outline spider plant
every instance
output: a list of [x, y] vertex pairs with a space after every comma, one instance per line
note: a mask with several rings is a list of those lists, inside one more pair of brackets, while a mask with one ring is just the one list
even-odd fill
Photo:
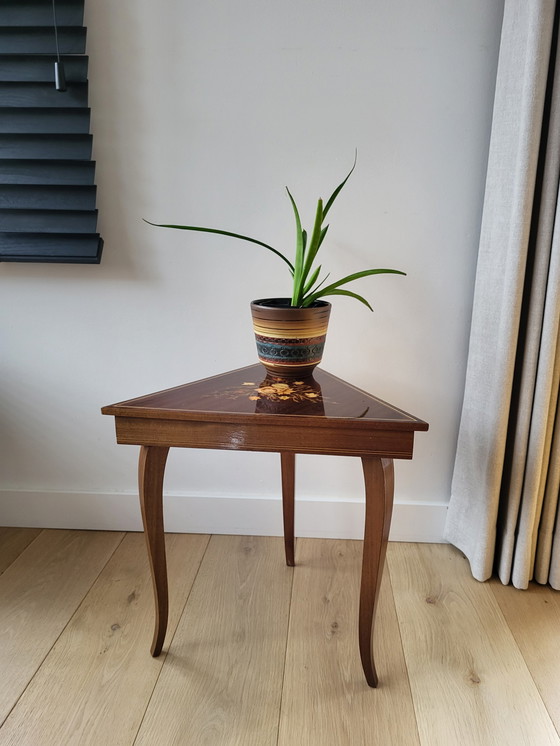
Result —
[[321, 277], [322, 265], [316, 263], [317, 256], [330, 226], [324, 224], [330, 209], [356, 167], [356, 158], [351, 170], [325, 203], [321, 198], [318, 200], [313, 227], [309, 241], [307, 232], [302, 226], [298, 208], [290, 190], [285, 187], [293, 209], [296, 226], [296, 242], [295, 259], [293, 263], [280, 251], [268, 244], [250, 237], [225, 230], [195, 226], [168, 224], [160, 224], [144, 221], [154, 226], [182, 230], [204, 232], [227, 236], [256, 244], [272, 252], [285, 262], [292, 277], [292, 285], [291, 306], [302, 308], [311, 306], [318, 300], [327, 296], [343, 295], [354, 298], [373, 310], [368, 301], [360, 295], [341, 286], [367, 276], [387, 273], [405, 275], [406, 273], [393, 269], [368, 269], [353, 273], [333, 282], [326, 284], [330, 274]]

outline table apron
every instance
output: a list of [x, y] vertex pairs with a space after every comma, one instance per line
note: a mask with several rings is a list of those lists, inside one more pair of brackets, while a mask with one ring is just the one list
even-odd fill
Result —
[[414, 431], [374, 429], [370, 430], [358, 429], [343, 425], [331, 428], [306, 426], [288, 428], [261, 423], [247, 424], [220, 423], [199, 421], [169, 420], [115, 416], [117, 440], [119, 444], [172, 447], [270, 452], [283, 452], [355, 456], [375, 456], [400, 459], [412, 459]]

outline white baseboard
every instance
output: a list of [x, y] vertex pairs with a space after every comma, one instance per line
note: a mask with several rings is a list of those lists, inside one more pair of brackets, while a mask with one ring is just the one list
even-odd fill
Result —
[[[0, 525], [7, 526], [101, 530], [142, 531], [138, 498], [136, 494], [115, 493], [0, 491]], [[280, 499], [232, 497], [198, 497], [165, 493], [165, 531], [181, 533], [202, 533], [282, 536], [282, 512]], [[296, 535], [305, 537], [359, 539], [363, 537], [364, 501], [347, 501], [301, 498], [296, 500]], [[429, 542], [444, 543], [443, 532], [447, 506], [441, 503], [395, 502], [390, 537], [391, 541]]]

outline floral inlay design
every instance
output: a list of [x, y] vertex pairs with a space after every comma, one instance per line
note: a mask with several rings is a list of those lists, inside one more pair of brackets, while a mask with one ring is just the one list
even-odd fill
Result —
[[322, 397], [319, 387], [304, 381], [274, 382], [266, 380], [260, 384], [253, 382], [245, 382], [241, 385], [250, 391], [248, 398], [253, 401], [257, 401], [263, 398], [273, 402], [290, 401], [296, 403], [322, 402]]
[[[336, 401], [323, 394], [321, 386], [317, 380], [312, 377], [300, 380], [268, 376], [262, 381], [244, 381], [240, 378], [238, 383], [221, 390], [205, 394], [202, 398], [240, 401], [241, 410], [245, 411], [246, 407], [241, 402], [254, 403], [248, 407], [256, 413], [268, 414], [308, 416], [325, 416], [325, 406], [329, 407], [331, 417], [341, 416], [337, 410], [338, 405]], [[362, 410], [358, 410], [356, 414], [347, 413], [347, 418], [358, 419], [366, 417], [371, 407], [367, 406]]]

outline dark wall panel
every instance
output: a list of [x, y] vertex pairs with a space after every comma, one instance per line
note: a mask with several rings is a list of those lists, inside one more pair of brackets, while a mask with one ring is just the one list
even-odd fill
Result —
[[[87, 81], [86, 30], [83, 26], [84, 0], [55, 0], [57, 29], [55, 34], [52, 0], [0, 0], [0, 261], [26, 261], [96, 263], [100, 261], [103, 243], [97, 231], [95, 163], [92, 159], [92, 137], [89, 131], [88, 85]], [[66, 91], [56, 90], [54, 69], [59, 53], [66, 77]]]

